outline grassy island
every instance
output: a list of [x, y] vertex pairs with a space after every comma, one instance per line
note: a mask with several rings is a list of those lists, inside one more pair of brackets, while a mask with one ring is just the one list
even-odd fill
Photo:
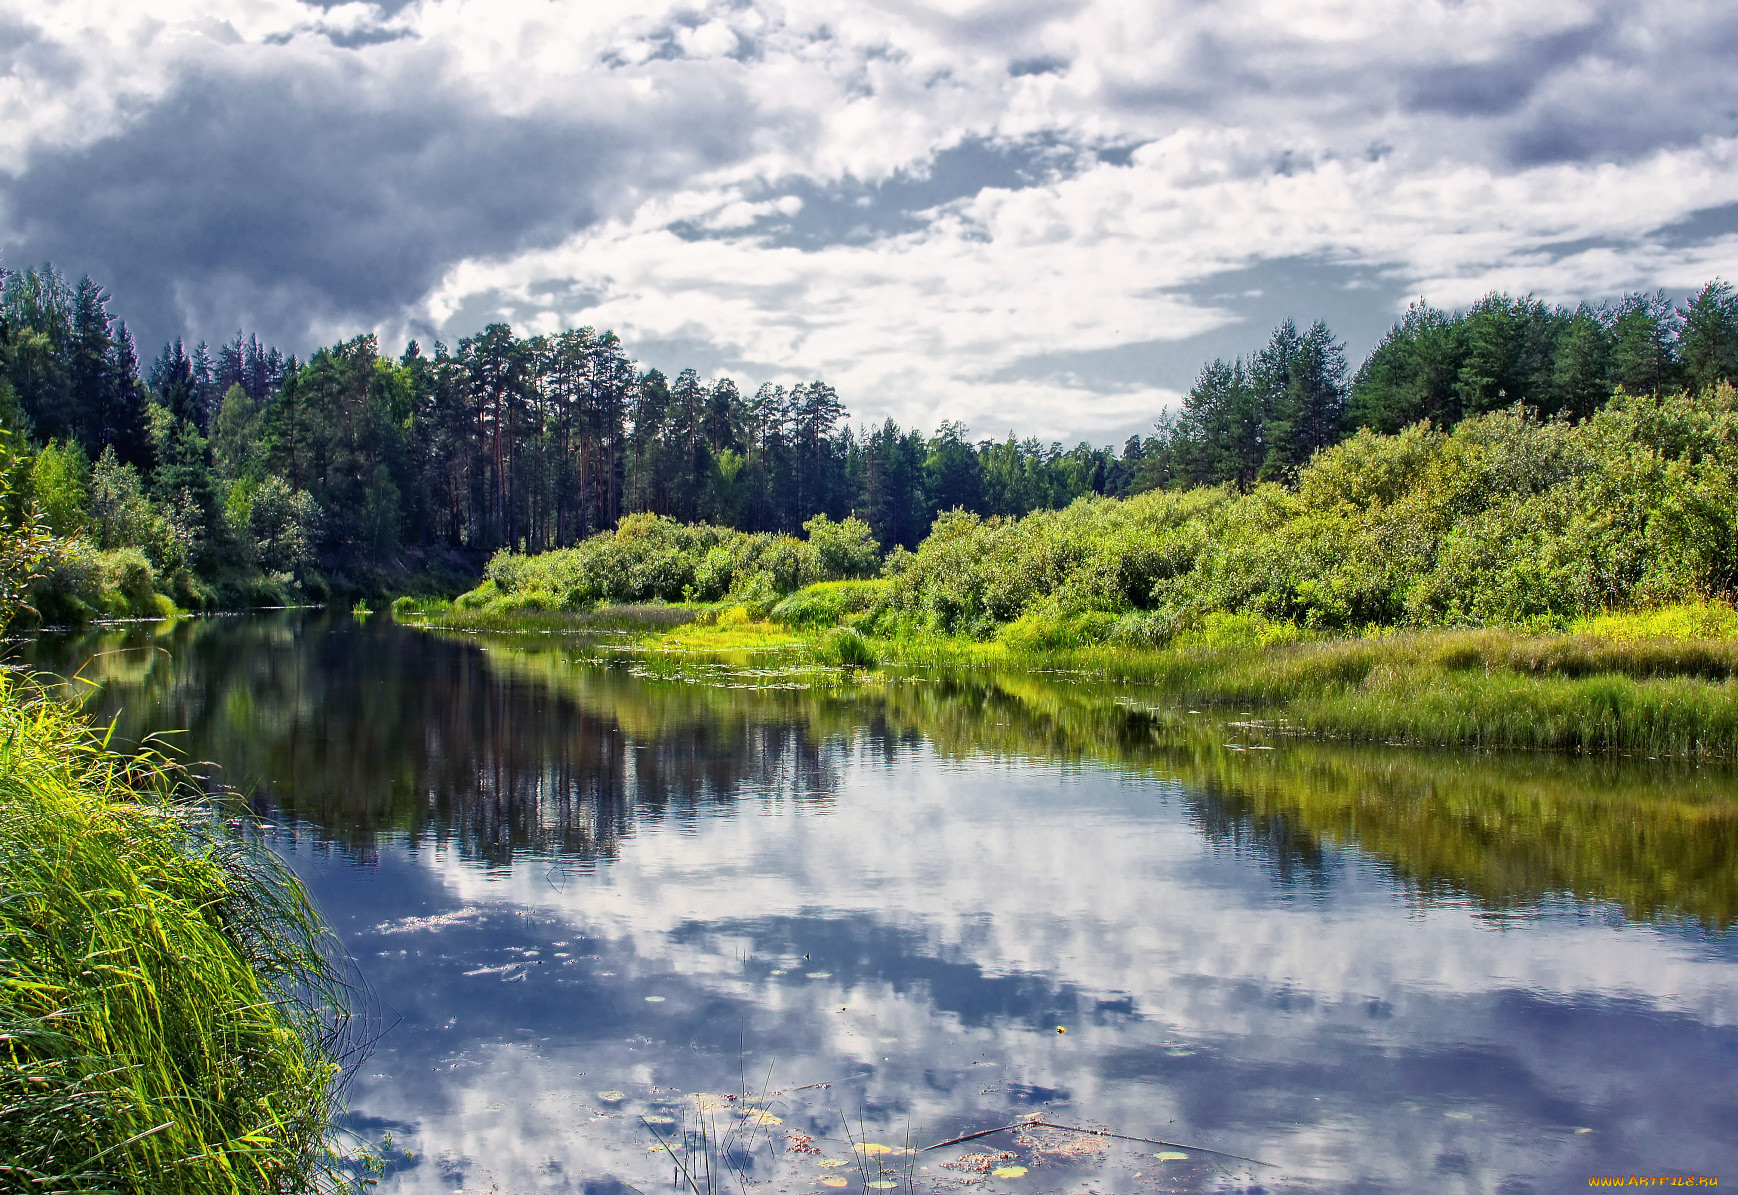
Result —
[[327, 1138], [338, 1092], [335, 1052], [344, 1023], [344, 992], [326, 933], [299, 883], [261, 842], [183, 797], [186, 776], [160, 756], [117, 757], [73, 711], [12, 677], [0, 676], [0, 1059], [0, 1191], [299, 1192], [328, 1188], [337, 1177]]

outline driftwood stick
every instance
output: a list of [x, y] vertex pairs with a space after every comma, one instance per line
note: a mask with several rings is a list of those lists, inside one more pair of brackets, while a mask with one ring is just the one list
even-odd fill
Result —
[[1191, 1150], [1234, 1159], [1272, 1168], [1279, 1168], [1278, 1165], [1245, 1156], [1188, 1144], [1116, 1134], [1103, 1130], [1058, 1124], [1044, 1120], [1030, 1120], [1011, 1127], [1041, 1127], [1107, 1138], [1169, 1147], [1180, 1150]]
[[1024, 1127], [1028, 1122], [1016, 1122], [1016, 1123], [983, 1130], [931, 1145], [917, 1152], [926, 1152], [952, 1145], [964, 1143], [997, 1133]]

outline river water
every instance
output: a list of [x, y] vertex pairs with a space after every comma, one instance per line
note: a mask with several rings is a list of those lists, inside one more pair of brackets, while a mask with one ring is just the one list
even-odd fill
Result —
[[[31, 662], [69, 677], [124, 741], [160, 731], [250, 797], [356, 960], [381, 1032], [352, 1081], [350, 1127], [393, 1146], [383, 1189], [396, 1192], [847, 1191], [1560, 1191], [1605, 1175], [1738, 1175], [1738, 780], [1727, 770], [1643, 760], [1595, 761], [1346, 747], [1274, 736], [1237, 714], [1168, 708], [1149, 693], [1066, 677], [919, 673], [853, 680], [792, 666], [658, 679], [555, 636], [514, 641], [435, 636], [374, 619], [292, 612], [34, 641]], [[906, 1151], [1018, 1121], [1026, 1126], [938, 1150]]]

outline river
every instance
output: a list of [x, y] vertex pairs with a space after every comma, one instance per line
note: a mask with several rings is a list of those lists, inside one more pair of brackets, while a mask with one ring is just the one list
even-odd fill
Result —
[[[792, 666], [663, 678], [593, 661], [568, 640], [444, 637], [345, 614], [284, 613], [35, 639], [29, 660], [70, 680], [125, 743], [158, 731], [248, 796], [357, 962], [376, 1040], [352, 1077], [350, 1129], [393, 1145], [382, 1189], [395, 1192], [831, 1191], [1559, 1191], [1608, 1175], [1738, 1175], [1738, 775], [1659, 761], [1416, 752], [1287, 738], [1240, 711], [1192, 711], [1084, 678], [978, 673], [847, 678]], [[907, 1151], [1016, 1121], [1027, 1126], [936, 1150]]]

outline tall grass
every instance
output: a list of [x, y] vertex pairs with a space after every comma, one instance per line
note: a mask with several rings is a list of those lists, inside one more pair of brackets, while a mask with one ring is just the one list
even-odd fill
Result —
[[74, 713], [17, 678], [0, 675], [0, 1191], [304, 1192], [339, 1181], [328, 1141], [348, 1017], [333, 943], [299, 883], [258, 839], [182, 798], [186, 776], [162, 756], [115, 757]]

